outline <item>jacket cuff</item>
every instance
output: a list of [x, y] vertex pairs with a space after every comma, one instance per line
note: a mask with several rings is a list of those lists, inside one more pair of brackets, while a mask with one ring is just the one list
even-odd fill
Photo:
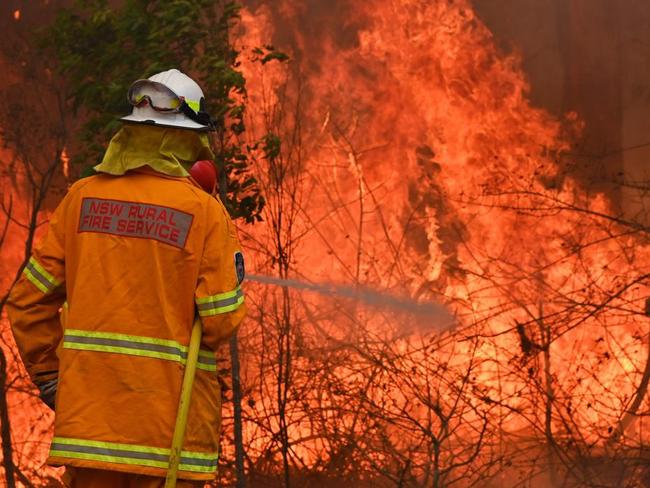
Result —
[[32, 368], [28, 369], [28, 373], [33, 383], [37, 385], [42, 384], [58, 377], [58, 369], [59, 365], [58, 362], [51, 363], [35, 366]]

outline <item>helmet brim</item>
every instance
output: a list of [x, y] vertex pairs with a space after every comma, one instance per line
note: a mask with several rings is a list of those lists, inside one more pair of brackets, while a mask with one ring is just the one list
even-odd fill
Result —
[[170, 120], [170, 118], [152, 117], [130, 114], [119, 119], [125, 122], [147, 124], [161, 127], [180, 128], [184, 129], [209, 131], [210, 129], [208, 126], [202, 125], [187, 118], [180, 120]]

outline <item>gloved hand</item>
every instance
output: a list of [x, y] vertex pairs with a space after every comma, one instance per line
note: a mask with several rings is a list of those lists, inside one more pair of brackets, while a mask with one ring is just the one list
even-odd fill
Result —
[[55, 400], [58, 383], [58, 379], [55, 378], [38, 385], [37, 386], [39, 389], [39, 397], [50, 409], [55, 410]]

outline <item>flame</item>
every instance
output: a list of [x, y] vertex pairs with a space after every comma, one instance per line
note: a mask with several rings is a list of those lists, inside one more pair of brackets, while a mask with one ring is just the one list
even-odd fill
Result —
[[[265, 227], [250, 231], [250, 248], [273, 249], [273, 225], [284, 236], [283, 253], [291, 242], [291, 273], [311, 281], [354, 283], [407, 292], [416, 298], [442, 298], [455, 309], [459, 322], [455, 335], [425, 339], [438, 344], [433, 352], [422, 345], [417, 335], [393, 339], [411, 328], [402, 326], [393, 318], [296, 297], [296, 320], [310, 322], [317, 309], [319, 330], [300, 333], [302, 343], [317, 344], [324, 336], [355, 345], [355, 335], [344, 330], [346, 325], [382, 342], [404, 369], [395, 368], [386, 386], [367, 384], [362, 396], [373, 404], [394, 402], [382, 412], [384, 419], [408, 411], [414, 428], [430, 416], [434, 404], [451, 407], [456, 399], [463, 405], [448, 442], [447, 456], [461, 456], [463, 440], [476, 439], [482, 417], [491, 419], [491, 436], [545, 444], [540, 428], [566, 444], [579, 439], [587, 445], [602, 446], [636, 390], [646, 357], [641, 301], [648, 293], [642, 267], [648, 262], [647, 248], [627, 223], [604, 217], [614, 215], [608, 200], [562, 174], [560, 163], [582, 125], [575, 113], [559, 120], [528, 102], [529, 89], [518, 55], [498, 52], [492, 35], [465, 1], [379, 0], [358, 4], [336, 1], [332, 20], [324, 13], [311, 25], [315, 5], [284, 2], [247, 11], [243, 18], [245, 44], [258, 45], [270, 38], [284, 40], [293, 60], [286, 69], [245, 63], [252, 117], [249, 125], [257, 135], [270, 128], [284, 136], [287, 193], [273, 193], [275, 175], [259, 164], [269, 203]], [[301, 462], [317, 466], [327, 451], [314, 425], [298, 421], [323, 406], [322, 399], [310, 398], [292, 416], [291, 439], [317, 438], [292, 446]], [[394, 425], [389, 430], [396, 446], [408, 447], [423, 477], [428, 455], [414, 448], [423, 435]], [[445, 367], [455, 379], [471, 375], [471, 385], [441, 384], [416, 407], [408, 402], [430, 386], [434, 367]], [[351, 392], [364, 378], [351, 364], [325, 376], [337, 378]], [[253, 255], [256, 268], [279, 273], [276, 261], [270, 268], [267, 251]], [[249, 440], [262, 451], [268, 439], [257, 429]], [[259, 295], [260, 317], [268, 317], [269, 297]], [[293, 362], [296, 376], [310, 374], [308, 363]], [[549, 403], [551, 422], [545, 427], [543, 402]], [[261, 413], [273, 398], [255, 398]], [[646, 424], [640, 417], [628, 440]], [[281, 106], [284, 120], [273, 119]], [[280, 208], [289, 214], [280, 222]], [[409, 376], [408, 366], [421, 373]]]
[[[240, 229], [254, 271], [309, 281], [361, 285], [424, 300], [441, 300], [455, 312], [455, 330], [441, 335], [426, 321], [402, 314], [370, 310], [344, 299], [323, 298], [248, 284], [247, 295], [251, 316], [241, 333], [245, 395], [245, 446], [255, 470], [276, 475], [283, 466], [278, 434], [286, 427], [293, 473], [375, 481], [387, 478], [405, 485], [431, 485], [434, 469], [447, 483], [464, 477], [475, 486], [498, 474], [503, 487], [522, 472], [534, 478], [536, 459], [546, 454], [552, 439], [569, 467], [572, 456], [602, 455], [608, 447], [609, 433], [631, 405], [647, 359], [647, 319], [640, 311], [647, 291], [648, 248], [635, 229], [616, 217], [607, 198], [563, 174], [560, 163], [582, 125], [576, 113], [559, 120], [528, 102], [529, 87], [516, 54], [500, 53], [489, 30], [475, 15], [468, 0], [393, 0], [257, 3], [242, 12], [241, 45], [261, 46], [272, 40], [293, 59], [288, 65], [255, 63], [251, 57], [241, 64], [248, 81], [249, 136], [253, 142], [270, 129], [284, 140], [279, 160], [268, 162], [256, 153], [256, 169], [268, 203], [264, 223]], [[638, 416], [622, 439], [627, 448], [647, 444], [647, 416]], [[63, 173], [68, 177], [68, 157], [63, 151]], [[233, 445], [225, 443], [225, 457], [232, 456]]]
[[67, 153], [67, 149], [63, 148], [61, 155], [62, 169], [63, 174], [67, 182], [68, 180], [69, 182], [69, 178], [70, 162], [69, 157]]
[[13, 12], [13, 16], [14, 20], [18, 21], [20, 19], [21, 15], [21, 11], [18, 9], [17, 9]]
[[[0, 318], [0, 342], [8, 363], [6, 383], [8, 387], [7, 400], [10, 417], [15, 462], [19, 465], [22, 474], [32, 481], [40, 480], [61, 474], [61, 469], [44, 466], [48, 443], [43, 441], [52, 436], [53, 414], [38, 398], [36, 390], [29, 380], [27, 374], [19, 357], [4, 309]], [[9, 164], [0, 175], [0, 203], [2, 207], [0, 214], [0, 229], [7, 229], [0, 239], [0, 248], [2, 256], [0, 260], [0, 295], [4, 296], [9, 289], [24, 259], [25, 244], [27, 237], [26, 225], [29, 221], [31, 196], [29, 179], [22, 164]], [[8, 148], [2, 148], [0, 155], [4, 161], [15, 161], [16, 157]], [[43, 236], [43, 225], [36, 233], [36, 240]], [[39, 221], [47, 219], [47, 212], [41, 212]]]

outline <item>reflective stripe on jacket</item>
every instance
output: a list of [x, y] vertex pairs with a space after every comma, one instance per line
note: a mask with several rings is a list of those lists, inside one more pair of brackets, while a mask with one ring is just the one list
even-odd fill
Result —
[[33, 253], [11, 295], [7, 309], [17, 343], [27, 370], [35, 383], [59, 371], [54, 437], [48, 461], [52, 463], [161, 476], [165, 476], [192, 323], [195, 313], [200, 313], [203, 325], [203, 336], [179, 476], [186, 479], [213, 479], [217, 464], [221, 413], [221, 398], [214, 350], [230, 337], [246, 313], [242, 288], [243, 266], [238, 267], [241, 252], [235, 229], [222, 204], [186, 179], [170, 177], [144, 169], [121, 176], [97, 175], [75, 183], [53, 214], [48, 231]]

